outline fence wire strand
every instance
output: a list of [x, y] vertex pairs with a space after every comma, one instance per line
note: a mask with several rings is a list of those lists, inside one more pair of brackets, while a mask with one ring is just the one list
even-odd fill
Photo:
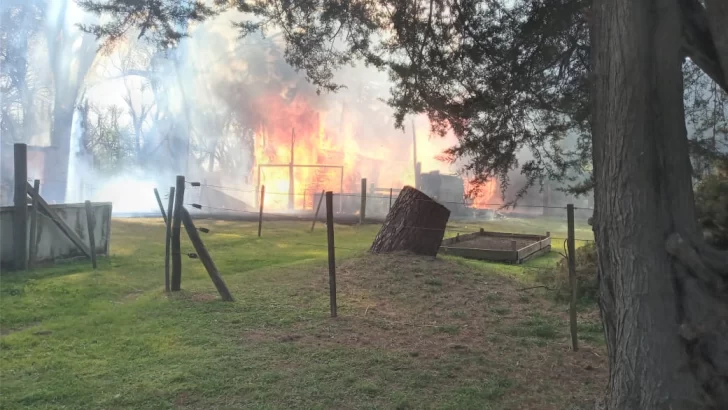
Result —
[[[495, 203], [477, 204], [478, 207], [509, 208], [515, 209], [520, 208], [545, 209], [566, 209], [566, 206], [534, 205], [522, 204], [514, 203]], [[235, 191], [246, 193], [258, 193], [259, 190], [244, 189], [227, 186], [186, 181], [195, 188], [208, 187], [224, 190]], [[303, 193], [277, 192], [266, 191], [265, 195], [305, 196], [319, 194], [320, 189], [305, 188]], [[446, 201], [434, 199], [425, 199], [419, 198], [415, 201], [423, 201], [454, 205], [473, 206], [475, 202], [459, 201]], [[395, 195], [379, 195], [371, 193], [365, 193], [364, 196], [368, 199], [393, 199], [398, 197], [401, 190]], [[364, 195], [360, 193], [353, 193], [335, 192], [333, 196], [360, 198]], [[574, 207], [575, 210], [584, 210], [593, 211], [592, 207]]]

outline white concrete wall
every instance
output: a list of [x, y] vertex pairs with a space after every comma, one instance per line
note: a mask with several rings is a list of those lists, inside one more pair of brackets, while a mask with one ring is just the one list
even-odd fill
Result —
[[[37, 254], [36, 263], [40, 264], [83, 255], [81, 251], [65, 236], [52, 220], [39, 211], [37, 227]], [[112, 203], [91, 203], [96, 222], [94, 233], [97, 255], [108, 255], [110, 243]], [[86, 213], [84, 203], [78, 204], [55, 204], [49, 206], [61, 220], [63, 220], [88, 246], [89, 242]], [[13, 235], [13, 229], [14, 207], [0, 207], [0, 264], [4, 267], [10, 267], [14, 266]], [[28, 231], [30, 231], [30, 206], [29, 208], [27, 226]]]

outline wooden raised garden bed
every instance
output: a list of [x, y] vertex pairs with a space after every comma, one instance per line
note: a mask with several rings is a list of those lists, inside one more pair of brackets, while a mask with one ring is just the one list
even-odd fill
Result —
[[443, 240], [439, 251], [446, 254], [481, 260], [515, 263], [521, 263], [527, 260], [551, 252], [551, 241], [550, 234], [542, 235], [506, 233], [485, 231], [481, 229], [480, 231]]

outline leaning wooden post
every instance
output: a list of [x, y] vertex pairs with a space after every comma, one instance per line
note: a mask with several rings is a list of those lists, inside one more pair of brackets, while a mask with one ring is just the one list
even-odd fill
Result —
[[93, 212], [92, 206], [90, 200], [85, 200], [85, 206], [87, 225], [89, 244], [93, 269], [97, 268], [96, 248], [94, 231], [95, 227], [95, 216]]
[[366, 178], [362, 178], [361, 181], [361, 193], [360, 216], [360, 224], [363, 224], [365, 220], [366, 212], [366, 196], [367, 182]]
[[[170, 252], [172, 233], [172, 219], [171, 217], [167, 219], [166, 227], [165, 244], [165, 292], [170, 292]], [[170, 187], [168, 201], [167, 214], [171, 216], [173, 215], [173, 211], [175, 192], [175, 187]]]
[[176, 179], [175, 199], [174, 208], [171, 243], [172, 253], [172, 266], [171, 291], [181, 291], [181, 286], [182, 265], [180, 235], [181, 233], [181, 212], [183, 206], [185, 186], [185, 177], [178, 175]]
[[311, 230], [312, 233], [316, 224], [320, 208], [325, 196], [325, 191], [322, 191], [321, 196], [319, 199], [318, 203], [313, 220]]
[[574, 212], [574, 208], [573, 204], [567, 204], [567, 213], [568, 233], [567, 238], [568, 258], [569, 280], [571, 289], [570, 308], [570, 327], [572, 343], [572, 347], [574, 351], [578, 351], [577, 326], [576, 308], [577, 298], [577, 291], [575, 241]]
[[154, 188], [154, 193], [164, 221], [166, 226], [167, 222], [167, 216], [157, 188]]
[[392, 204], [393, 192], [393, 188], [390, 188], [389, 201], [389, 208], [387, 209], [391, 210]]
[[27, 225], [28, 211], [27, 188], [28, 184], [27, 179], [27, 145], [22, 143], [16, 143], [14, 146], [14, 201], [13, 234], [14, 262], [16, 270], [23, 270], [27, 269], [28, 252], [27, 254], [28, 238]]
[[224, 301], [234, 301], [224, 281], [220, 275], [212, 259], [202, 241], [190, 215], [186, 208], [181, 207], [180, 213], [185, 228], [199, 258], [203, 264], [218, 292]]
[[333, 205], [333, 193], [329, 191], [326, 192], [327, 222], [328, 254], [329, 279], [330, 301], [330, 305], [331, 317], [337, 317], [336, 287], [336, 272], [335, 255], [334, 232]]
[[[37, 256], [37, 231], [38, 209], [38, 202], [36, 197], [32, 197], [32, 201], [30, 219], [29, 249], [28, 266], [29, 269], [34, 269]], [[35, 193], [39, 194], [40, 186], [40, 181], [36, 179], [34, 182], [33, 189]]]
[[261, 186], [260, 194], [260, 198], [259, 203], [260, 201], [259, 215], [258, 236], [259, 238], [260, 236], [261, 238], [264, 207], [265, 188], [265, 184]]
[[91, 258], [90, 250], [86, 245], [79, 235], [66, 222], [59, 218], [49, 205], [38, 193], [34, 192], [33, 187], [26, 180], [26, 192], [31, 195], [31, 199], [36, 200], [40, 209], [59, 229], [83, 254]]

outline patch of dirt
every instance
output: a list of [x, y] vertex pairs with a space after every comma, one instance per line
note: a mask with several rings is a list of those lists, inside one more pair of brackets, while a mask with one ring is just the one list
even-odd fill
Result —
[[[447, 360], [460, 358], [456, 377], [450, 382], [456, 383], [458, 378], [484, 378], [484, 372], [499, 375], [515, 382], [517, 388], [510, 389], [502, 403], [521, 409], [556, 409], [567, 404], [592, 402], [601, 396], [607, 379], [606, 350], [603, 345], [580, 341], [580, 350], [574, 353], [570, 348], [567, 311], [564, 306], [536, 294], [520, 291], [522, 284], [501, 275], [489, 274], [449, 261], [403, 255], [369, 255], [344, 261], [337, 268], [339, 317], [332, 320], [306, 321], [285, 329], [253, 329], [241, 334], [242, 343], [292, 343], [320, 347], [343, 346], [354, 348], [375, 348], [408, 355], [425, 367]], [[318, 289], [327, 289], [327, 275], [322, 271], [311, 285]], [[593, 323], [599, 318], [592, 311], [580, 315], [580, 323]]]
[[0, 336], [5, 336], [18, 332], [34, 327], [40, 324], [42, 322], [31, 322], [33, 323], [29, 323], [24, 326], [15, 328], [0, 328]]
[[177, 397], [175, 400], [175, 405], [178, 406], [184, 406], [187, 402], [189, 398], [189, 394], [188, 393], [183, 391], [177, 395]]
[[135, 290], [127, 294], [122, 298], [121, 303], [124, 303], [131, 302], [135, 300], [144, 294], [144, 290]]

